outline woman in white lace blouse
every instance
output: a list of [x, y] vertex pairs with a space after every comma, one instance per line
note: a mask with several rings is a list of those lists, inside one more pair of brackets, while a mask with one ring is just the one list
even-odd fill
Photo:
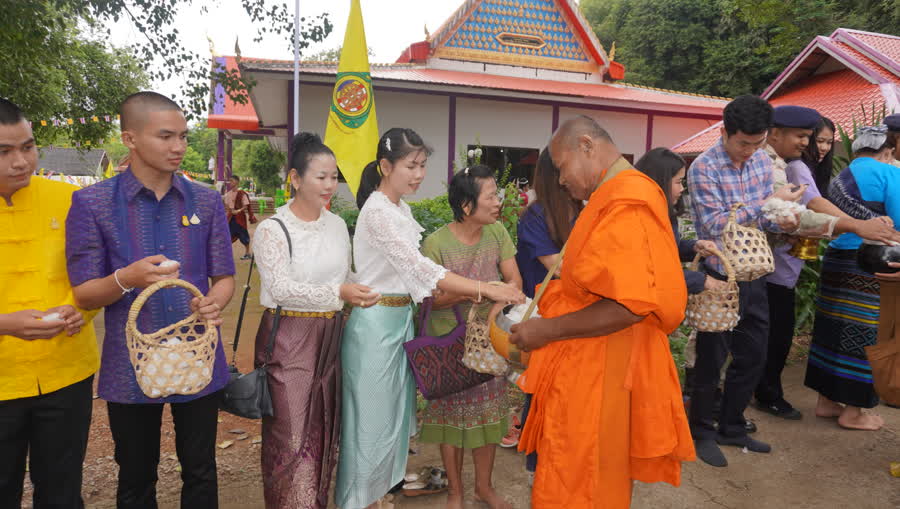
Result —
[[[256, 339], [256, 363], [261, 364], [268, 358], [268, 380], [275, 416], [263, 418], [262, 473], [267, 508], [325, 508], [340, 434], [340, 342], [343, 320], [341, 312], [345, 301], [362, 306], [372, 306], [379, 297], [367, 287], [349, 282], [351, 267], [350, 239], [344, 221], [324, 208], [336, 190], [338, 173], [334, 153], [315, 135], [303, 132], [291, 142], [291, 181], [296, 196], [289, 204], [279, 208], [273, 218], [262, 222], [257, 229], [252, 246], [261, 277], [260, 302], [266, 308]], [[281, 313], [280, 322], [271, 354], [267, 350], [276, 313]]]
[[431, 151], [412, 129], [395, 128], [386, 132], [379, 142], [376, 161], [365, 167], [356, 200], [361, 209], [356, 226], [353, 247], [357, 279], [382, 296], [375, 307], [367, 309], [354, 309], [344, 331], [341, 354], [343, 371], [342, 430], [335, 499], [335, 504], [342, 509], [374, 507], [385, 494], [404, 477], [410, 436], [416, 432], [415, 407], [415, 386], [402, 345], [413, 338], [412, 302], [419, 302], [439, 290], [476, 299], [483, 297], [499, 302], [524, 302], [521, 290], [507, 285], [489, 285], [453, 274], [420, 253], [423, 228], [413, 218], [410, 207], [400, 198], [416, 192], [424, 177], [427, 158]]

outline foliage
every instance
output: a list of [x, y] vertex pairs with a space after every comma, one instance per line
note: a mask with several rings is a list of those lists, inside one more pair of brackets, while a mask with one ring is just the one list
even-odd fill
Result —
[[[70, 11], [54, 1], [32, 2], [13, 1], [3, 3], [3, 13], [0, 20], [0, 95], [19, 105], [33, 124], [36, 137], [42, 145], [57, 143], [88, 144], [97, 145], [115, 132], [116, 125], [107, 121], [91, 122], [90, 117], [115, 114], [122, 99], [146, 85], [147, 76], [137, 61], [124, 50], [110, 49], [101, 41], [89, 37], [70, 16]], [[53, 126], [51, 120], [75, 119], [71, 125]], [[41, 126], [39, 120], [47, 120], [49, 125]], [[83, 125], [81, 118], [89, 119]]]
[[523, 199], [516, 184], [515, 179], [511, 179], [511, 165], [507, 165], [504, 171], [498, 180], [498, 188], [503, 189], [503, 201], [501, 208], [499, 220], [509, 234], [514, 244], [518, 245], [517, 238], [517, 227], [520, 215], [523, 208]]
[[693, 329], [686, 325], [682, 325], [668, 337], [669, 343], [674, 362], [679, 374], [682, 385], [684, 382], [684, 369], [686, 365], [686, 358], [685, 351], [691, 335], [693, 334]]
[[443, 226], [454, 221], [453, 213], [448, 200], [448, 195], [445, 193], [433, 198], [425, 199], [410, 203], [410, 207], [416, 220], [425, 230], [422, 235], [426, 237]]
[[347, 225], [349, 231], [352, 238], [354, 233], [357, 220], [359, 213], [359, 209], [356, 208], [355, 204], [347, 201], [335, 194], [332, 197], [330, 205], [331, 212], [342, 218]]
[[808, 261], [803, 265], [799, 279], [795, 287], [795, 334], [807, 334], [811, 333], [814, 323], [816, 304], [819, 288], [822, 260], [827, 244], [826, 240], [819, 243], [819, 253], [816, 261]]
[[117, 128], [105, 141], [105, 143], [97, 148], [105, 150], [112, 164], [116, 166], [121, 163], [128, 154], [129, 150], [122, 142], [120, 138], [120, 133]]
[[845, 168], [849, 166], [853, 153], [852, 149], [853, 135], [859, 127], [866, 126], [872, 126], [882, 124], [884, 117], [888, 114], [885, 103], [880, 108], [874, 103], [868, 111], [864, 105], [860, 105], [862, 116], [861, 120], [857, 122], [857, 116], [853, 116], [853, 125], [850, 133], [846, 132], [839, 124], [838, 127], [839, 146], [843, 148], [843, 154], [836, 153], [834, 159], [834, 165], [833, 172], [836, 174]]
[[786, 2], [779, 0], [583, 0], [580, 7], [606, 49], [616, 42], [616, 60], [627, 66], [626, 80], [636, 84], [730, 97], [746, 93], [760, 93], [816, 35], [828, 35], [839, 26], [900, 35], [900, 0], [801, 0]]
[[[230, 71], [220, 68], [211, 69], [208, 56], [196, 54], [185, 49], [179, 30], [174, 26], [177, 13], [181, 9], [194, 6], [193, 0], [49, 0], [90, 25], [102, 27], [120, 19], [129, 20], [145, 39], [133, 48], [133, 53], [149, 70], [153, 80], [171, 80], [174, 76], [182, 78], [180, 90], [186, 101], [185, 108], [190, 117], [200, 116], [208, 110], [211, 80], [221, 83], [230, 99], [244, 105], [249, 99], [246, 93], [255, 84], [234, 70]], [[293, 22], [293, 10], [285, 3], [270, 5], [267, 0], [241, 0], [241, 4], [250, 19], [257, 27], [254, 41], [258, 42], [267, 34], [283, 35], [287, 47], [292, 48]], [[301, 18], [299, 49], [305, 49], [312, 42], [321, 42], [330, 32], [332, 27], [326, 13], [313, 18]], [[199, 9], [203, 14], [209, 9], [202, 4]]]
[[[99, 112], [112, 114], [123, 97], [144, 86], [147, 74], [154, 81], [181, 79], [180, 91], [186, 102], [184, 106], [190, 118], [202, 115], [208, 110], [211, 81], [220, 82], [231, 100], [243, 104], [248, 101], [247, 91], [254, 85], [236, 72], [210, 68], [209, 57], [188, 51], [174, 22], [180, 10], [193, 7], [205, 13], [209, 8], [189, 0], [57, 0], [3, 2], [3, 14], [0, 18], [0, 69], [4, 70], [0, 80], [0, 94], [17, 102], [33, 117], [39, 115], [45, 118], [80, 118]], [[259, 41], [265, 34], [281, 34], [290, 48], [293, 31], [293, 10], [284, 3], [270, 5], [270, 0], [241, 0], [241, 5], [257, 28], [255, 40]], [[109, 40], [111, 34], [109, 26], [121, 19], [129, 20], [143, 39], [129, 50], [108, 49], [100, 40]], [[301, 18], [300, 50], [305, 49], [312, 42], [321, 42], [333, 28], [326, 14], [312, 18]], [[72, 125], [72, 139], [81, 141], [102, 139], [106, 133], [102, 123], [90, 123], [85, 126]], [[81, 36], [76, 27], [84, 27], [94, 31], [98, 37], [90, 41]], [[40, 132], [43, 140], [49, 133]]]
[[208, 128], [206, 120], [204, 120], [190, 127], [188, 134], [188, 143], [206, 163], [208, 168], [208, 162], [211, 158], [215, 158], [217, 154], [217, 149], [218, 135], [217, 130]]
[[188, 146], [181, 165], [181, 169], [187, 171], [195, 173], [206, 174], [208, 173], [208, 167], [207, 163], [197, 151], [193, 147]]
[[235, 161], [236, 168], [239, 163], [255, 180], [259, 190], [270, 196], [274, 195], [275, 190], [282, 184], [280, 173], [286, 161], [283, 153], [271, 147], [269, 143], [263, 140], [247, 141], [247, 148], [240, 159]]

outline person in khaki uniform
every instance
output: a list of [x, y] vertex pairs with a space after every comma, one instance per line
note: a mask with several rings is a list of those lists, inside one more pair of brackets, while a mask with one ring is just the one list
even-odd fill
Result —
[[65, 246], [65, 222], [75, 185], [33, 177], [38, 165], [37, 147], [30, 124], [16, 105], [0, 97], [0, 267], [0, 507], [20, 507], [27, 459], [34, 489], [33, 504], [35, 508], [82, 508], [81, 490], [83, 465], [92, 411], [92, 380], [99, 366], [98, 348], [90, 316], [76, 308], [66, 271]]

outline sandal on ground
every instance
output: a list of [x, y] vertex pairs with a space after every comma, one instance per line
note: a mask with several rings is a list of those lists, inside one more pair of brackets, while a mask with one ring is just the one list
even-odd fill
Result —
[[447, 478], [446, 470], [440, 467], [431, 466], [425, 466], [417, 473], [411, 472], [406, 474], [404, 478], [404, 483], [412, 483], [425, 480], [431, 477], [432, 478], [438, 476], [443, 479]]
[[427, 483], [420, 481], [404, 484], [403, 491], [404, 496], [409, 497], [414, 497], [424, 495], [430, 495], [444, 492], [448, 490], [448, 484], [447, 480], [443, 478], [439, 480], [432, 479]]

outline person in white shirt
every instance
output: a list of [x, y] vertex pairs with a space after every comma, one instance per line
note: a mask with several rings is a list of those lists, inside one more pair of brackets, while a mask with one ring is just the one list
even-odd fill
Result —
[[[257, 336], [255, 359], [258, 366], [268, 361], [268, 381], [275, 415], [263, 418], [262, 471], [266, 508], [326, 508], [340, 431], [340, 338], [344, 321], [341, 312], [345, 302], [364, 307], [374, 305], [380, 297], [368, 287], [350, 282], [351, 270], [350, 241], [345, 221], [324, 208], [337, 188], [338, 174], [335, 156], [316, 134], [303, 133], [293, 138], [290, 149], [291, 181], [296, 197], [288, 204], [278, 208], [274, 217], [260, 223], [254, 241], [254, 254], [261, 278], [260, 301], [265, 310]], [[277, 312], [281, 315], [271, 354], [267, 351]]]
[[376, 159], [365, 168], [356, 200], [361, 209], [356, 225], [353, 248], [357, 280], [382, 296], [375, 307], [354, 309], [344, 330], [341, 355], [343, 369], [342, 430], [334, 504], [343, 509], [374, 507], [385, 494], [404, 478], [410, 436], [416, 433], [415, 386], [402, 345], [414, 337], [412, 302], [418, 303], [438, 290], [479, 300], [483, 297], [496, 302], [525, 302], [520, 290], [505, 284], [489, 285], [453, 274], [420, 253], [423, 228], [416, 221], [402, 197], [416, 192], [425, 176], [427, 158], [432, 151], [412, 129], [392, 128], [384, 134], [378, 144]]

